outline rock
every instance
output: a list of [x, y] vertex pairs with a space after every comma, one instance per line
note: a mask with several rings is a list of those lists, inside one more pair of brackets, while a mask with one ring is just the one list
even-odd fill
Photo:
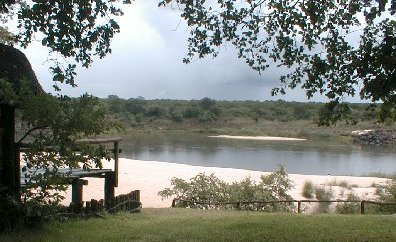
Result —
[[356, 139], [354, 140], [360, 143], [374, 145], [378, 145], [391, 143], [396, 141], [396, 131], [392, 130], [355, 130], [357, 131], [353, 131], [352, 130], [351, 135]]
[[43, 93], [43, 90], [39, 83], [35, 74], [31, 66], [29, 61], [23, 53], [17, 49], [11, 46], [0, 43], [0, 78], [13, 84], [16, 92], [18, 93], [21, 86], [21, 82], [25, 81], [29, 88], [35, 93]]

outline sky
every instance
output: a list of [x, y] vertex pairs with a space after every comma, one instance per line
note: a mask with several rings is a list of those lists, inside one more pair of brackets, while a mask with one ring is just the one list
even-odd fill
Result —
[[[62, 87], [62, 93], [71, 96], [78, 96], [85, 93], [104, 98], [110, 95], [116, 95], [126, 99], [140, 96], [146, 99], [181, 99], [188, 100], [208, 97], [218, 100], [282, 100], [304, 102], [308, 101], [302, 89], [289, 90], [286, 95], [271, 96], [271, 89], [279, 84], [279, 78], [282, 73], [282, 69], [270, 69], [260, 75], [249, 67], [242, 59], [238, 59], [235, 48], [230, 45], [221, 47], [220, 55], [216, 58], [208, 57], [197, 60], [187, 65], [181, 62], [187, 53], [189, 30], [180, 17], [180, 12], [170, 8], [157, 7], [158, 0], [137, 0], [130, 5], [123, 8], [125, 15], [117, 19], [122, 31], [112, 40], [112, 53], [103, 59], [95, 59], [89, 69], [78, 67], [76, 80], [78, 88]], [[37, 42], [30, 45], [24, 52], [30, 61], [39, 80], [45, 91], [54, 93], [53, 84], [47, 60], [49, 52]], [[309, 101], [327, 101], [324, 97], [316, 96]]]

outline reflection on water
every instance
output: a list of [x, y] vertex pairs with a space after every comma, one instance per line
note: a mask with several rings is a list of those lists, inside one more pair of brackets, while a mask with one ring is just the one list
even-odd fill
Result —
[[311, 174], [352, 175], [366, 175], [374, 172], [389, 173], [396, 173], [396, 167], [393, 160], [396, 154], [394, 146], [362, 146], [354, 144], [338, 144], [327, 140], [289, 141], [256, 141], [212, 138], [199, 134], [136, 134], [124, 138], [122, 144], [123, 151], [121, 157], [144, 160], [152, 160], [203, 166], [226, 167], [265, 171], [273, 171], [280, 165], [284, 165], [288, 173]]

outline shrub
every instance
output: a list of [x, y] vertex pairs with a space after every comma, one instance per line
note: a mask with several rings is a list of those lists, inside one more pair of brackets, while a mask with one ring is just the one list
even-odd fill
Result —
[[[347, 202], [343, 203], [338, 203], [336, 207], [336, 211], [337, 213], [346, 214], [356, 214], [360, 213], [360, 204], [356, 202]], [[356, 195], [352, 193], [348, 194], [346, 201], [347, 200], [360, 200], [360, 198]]]
[[302, 193], [303, 197], [308, 198], [312, 198], [314, 197], [315, 189], [313, 183], [310, 181], [306, 181], [304, 184]]
[[216, 100], [208, 98], [209, 97], [206, 97], [204, 98], [199, 101], [199, 105], [202, 109], [207, 110], [216, 104]]
[[183, 114], [179, 111], [172, 111], [170, 114], [172, 121], [177, 122], [182, 122], [183, 120]]
[[[380, 201], [385, 202], [396, 202], [396, 179], [393, 179], [388, 181], [383, 185], [378, 185], [376, 191], [376, 195], [378, 195]], [[388, 205], [390, 206], [385, 206], [379, 207], [379, 211], [381, 212], [385, 212], [396, 213], [396, 206], [394, 205]]]
[[[280, 169], [266, 176], [261, 176], [261, 181], [257, 183], [249, 178], [246, 178], [239, 182], [235, 182], [231, 184], [222, 181], [213, 174], [207, 176], [203, 172], [192, 178], [189, 182], [179, 178], [172, 178], [171, 183], [171, 187], [163, 190], [157, 194], [163, 198], [173, 197], [176, 201], [175, 205], [179, 207], [212, 208], [236, 208], [237, 204], [229, 205], [212, 205], [216, 203], [254, 201], [268, 201], [291, 200], [292, 198], [287, 193], [293, 186], [291, 181], [285, 172], [282, 166]], [[248, 210], [271, 211], [286, 211], [291, 209], [292, 204], [286, 204], [282, 203], [270, 204], [250, 203], [248, 204], [241, 204], [238, 209]], [[194, 202], [206, 202], [211, 205], [195, 203]], [[194, 201], [189, 203], [177, 200], [183, 200]]]
[[[177, 199], [187, 200], [195, 202], [209, 202], [213, 203], [226, 201], [227, 195], [227, 184], [222, 181], [213, 174], [208, 176], [203, 173], [200, 173], [194, 177], [190, 179], [190, 183], [184, 180], [179, 178], [172, 178], [171, 183], [171, 188], [167, 188], [157, 194], [163, 198], [173, 197]], [[175, 204], [179, 207], [184, 207], [191, 206], [191, 203], [187, 203], [182, 201]], [[196, 204], [192, 206], [200, 208], [209, 208], [209, 205], [204, 205]]]
[[202, 110], [196, 107], [188, 107], [183, 113], [183, 117], [186, 118], [199, 118], [199, 116], [201, 116], [203, 112]]
[[0, 232], [19, 230], [26, 228], [38, 227], [51, 218], [55, 218], [60, 217], [56, 214], [58, 214], [59, 207], [51, 205], [45, 205], [35, 202], [30, 202], [22, 203], [16, 201], [11, 197], [2, 196], [0, 199]]
[[[315, 190], [315, 196], [317, 200], [322, 201], [327, 201], [332, 199], [333, 195], [332, 191], [331, 190], [327, 190], [323, 187], [316, 187]], [[318, 207], [317, 212], [325, 213], [329, 212], [330, 202], [320, 202]]]

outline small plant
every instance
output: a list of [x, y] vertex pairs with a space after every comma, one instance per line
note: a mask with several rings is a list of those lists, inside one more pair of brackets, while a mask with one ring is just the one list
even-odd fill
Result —
[[[396, 202], [396, 179], [393, 179], [388, 181], [383, 185], [377, 185], [376, 192], [375, 194], [378, 196], [380, 201], [385, 202]], [[396, 211], [396, 205], [391, 205], [393, 206], [379, 207], [379, 211], [382, 212], [388, 212], [395, 213]]]
[[303, 197], [308, 198], [312, 198], [314, 197], [315, 189], [315, 188], [312, 182], [310, 181], [306, 181], [304, 184], [302, 193]]
[[316, 187], [315, 190], [315, 195], [316, 199], [324, 202], [320, 202], [318, 207], [317, 212], [324, 213], [325, 213], [329, 212], [329, 208], [331, 203], [326, 201], [332, 200], [333, 194], [331, 190], [327, 190], [323, 187]]
[[[342, 214], [358, 214], [360, 211], [360, 206], [358, 202], [346, 202], [344, 203], [338, 203], [336, 207], [336, 212]], [[358, 196], [352, 193], [349, 193], [346, 200], [351, 201], [359, 201], [360, 199]]]
[[356, 184], [350, 184], [346, 181], [345, 180], [339, 181], [338, 181], [335, 179], [328, 183], [329, 186], [338, 186], [344, 188], [348, 190], [352, 190], [350, 189], [355, 188], [360, 187]]
[[338, 185], [339, 186], [346, 189], [350, 189], [351, 187], [347, 181], [343, 180], [344, 181], [340, 181]]

